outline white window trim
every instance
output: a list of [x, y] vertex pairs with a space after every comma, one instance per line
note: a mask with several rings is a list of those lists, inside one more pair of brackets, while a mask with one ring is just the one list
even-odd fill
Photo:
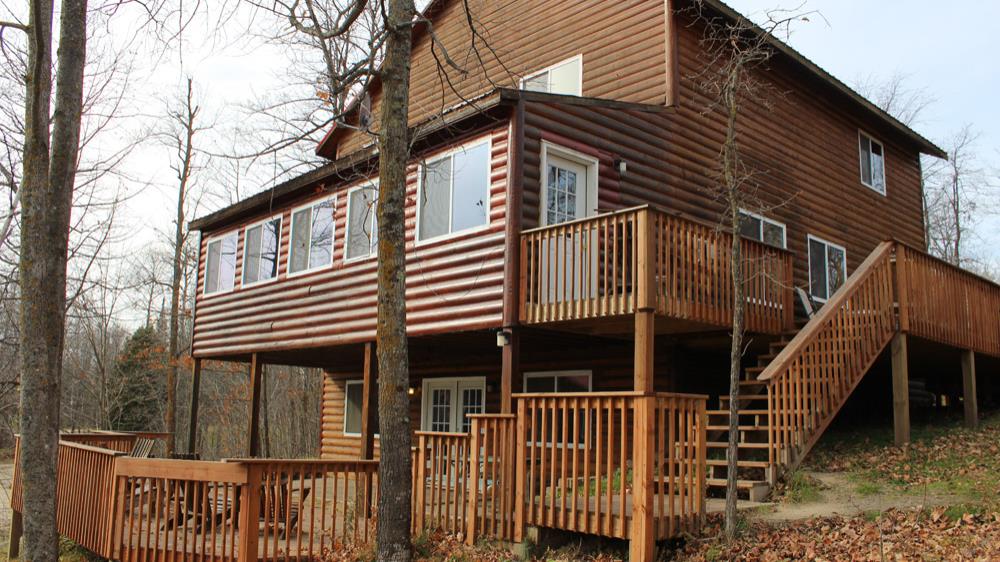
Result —
[[529, 379], [534, 378], [566, 377], [587, 375], [588, 383], [587, 393], [593, 391], [593, 370], [579, 369], [581, 370], [561, 370], [547, 371], [525, 372], [522, 377], [522, 391], [527, 393], [527, 383]]
[[[571, 63], [575, 61], [579, 61], [579, 70], [577, 84], [577, 91], [574, 95], [582, 98], [583, 76], [583, 54], [578, 54], [541, 69], [536, 70], [522, 77], [519, 83], [519, 89], [524, 90], [526, 82], [544, 73], [549, 72], [551, 77], [551, 71], [561, 66]], [[554, 94], [557, 95], [569, 95], [567, 94]], [[549, 85], [551, 90], [551, 82]]]
[[574, 161], [587, 168], [586, 202], [585, 217], [577, 217], [582, 218], [593, 216], [596, 212], [598, 201], [598, 189], [599, 159], [593, 156], [543, 140], [541, 144], [540, 167], [540, 191], [539, 226], [548, 226], [546, 209], [548, 208], [548, 192], [546, 182], [547, 167], [550, 153], [558, 157]]
[[[874, 192], [885, 197], [887, 196], [888, 187], [887, 184], [887, 156], [884, 143], [883, 143], [872, 135], [863, 130], [859, 129], [858, 134], [858, 140], [857, 144], [859, 157], [859, 173], [860, 183]], [[882, 150], [882, 182], [884, 191], [880, 191], [872, 184], [864, 181], [863, 174], [863, 168], [860, 160], [861, 156], [860, 151], [860, 141], [862, 137], [867, 137], [871, 143], [878, 144]], [[869, 165], [872, 170], [874, 169], [869, 155]]]
[[[219, 290], [209, 293], [207, 292], [208, 258], [208, 251], [209, 247], [213, 242], [222, 240], [230, 236], [235, 235], [237, 244], [237, 252], [239, 247], [239, 243], [240, 229], [230, 231], [208, 238], [205, 242], [205, 274], [203, 279], [202, 292], [203, 298], [211, 298], [233, 292], [237, 286], [235, 277], [236, 273], [234, 263], [234, 278], [232, 287], [224, 290]], [[242, 272], [240, 276], [242, 278]]]
[[[348, 250], [350, 242], [351, 208], [351, 194], [359, 190], [369, 188], [374, 188], [377, 193], [379, 190], [379, 184], [378, 179], [370, 179], [356, 185], [348, 189], [346, 193], [346, 213], [344, 239], [343, 254], [343, 262], [347, 264], [360, 262], [377, 258], [377, 246], [373, 245], [369, 239], [369, 252], [367, 255], [351, 257], [348, 256]], [[377, 212], [377, 205], [374, 211]]]
[[[299, 206], [292, 209], [290, 213], [289, 243], [288, 258], [286, 268], [286, 278], [293, 278], [314, 272], [331, 266], [335, 263], [334, 254], [334, 250], [336, 247], [336, 213], [338, 201], [337, 195], [333, 195], [316, 200]], [[295, 217], [297, 212], [307, 208], [311, 209], [315, 206], [326, 202], [332, 202], [333, 206], [334, 218], [332, 226], [331, 239], [331, 256], [330, 263], [311, 267], [308, 266], [311, 250], [308, 250], [306, 259], [307, 267], [301, 271], [295, 272], [291, 271], [292, 246], [293, 242], [292, 236], [295, 228]], [[311, 237], [310, 244], [307, 249], [311, 248]], [[310, 212], [310, 221], [313, 215]]]
[[[348, 394], [348, 387], [352, 385], [361, 385], [363, 390], [364, 379], [351, 379], [345, 381], [344, 388], [343, 431], [343, 436], [358, 437], [362, 436], [361, 432], [353, 433], [347, 431], [347, 415], [349, 399]], [[373, 436], [377, 439], [380, 435], [377, 431]]]
[[786, 224], [764, 216], [758, 213], [753, 212], [743, 208], [739, 208], [739, 213], [752, 217], [761, 221], [761, 238], [760, 242], [766, 245], [770, 245], [763, 241], [763, 224], [766, 223], [780, 228], [782, 232], [782, 239], [783, 245], [779, 248], [787, 249], [788, 240], [787, 237], [787, 229]]
[[[428, 391], [429, 384], [440, 383], [447, 383], [456, 384], [460, 382], [470, 382], [477, 383], [482, 388], [484, 412], [486, 407], [487, 400], [486, 377], [444, 377], [440, 378], [426, 378], [422, 380], [421, 389], [420, 426], [421, 431], [429, 431], [430, 426], [428, 416], [430, 409], [430, 394]], [[456, 401], [454, 405], [457, 409], [458, 404], [457, 400], [457, 396], [455, 396]]]
[[[491, 227], [490, 208], [491, 204], [492, 172], [492, 134], [486, 134], [461, 145], [440, 153], [435, 154], [430, 158], [422, 160], [417, 167], [417, 183], [416, 220], [414, 238], [414, 246], [420, 246], [487, 230]], [[425, 166], [465, 151], [481, 144], [486, 144], [487, 152], [486, 188], [483, 200], [486, 206], [486, 222], [482, 225], [452, 232], [452, 210], [454, 191], [454, 166], [452, 170], [452, 183], [449, 192], [448, 216], [449, 232], [428, 238], [421, 239], [420, 230], [422, 218], [421, 207], [424, 185], [423, 179]]]
[[[843, 251], [843, 262], [845, 281], [847, 277], [847, 252], [845, 247], [811, 234], [807, 234], [807, 267], [809, 279], [809, 284], [807, 292], [811, 298], [819, 302], [823, 303], [827, 302], [830, 296], [829, 285], [829, 278], [826, 279], [827, 298], [823, 298], [816, 296], [811, 293], [812, 281], [811, 254], [810, 242], [815, 241], [824, 244], [828, 248], [823, 251], [826, 255], [830, 246]], [[828, 256], [824, 255], [824, 264], [828, 264]]]
[[[264, 219], [244, 226], [243, 231], [243, 257], [242, 266], [239, 277], [241, 289], [269, 284], [278, 280], [280, 276], [280, 264], [282, 256], [281, 251], [281, 238], [283, 234], [283, 212]], [[248, 252], [247, 235], [249, 230], [275, 220], [279, 220], [276, 254], [276, 268], [274, 277], [268, 279], [260, 280], [248, 283], [244, 283], [244, 271], [246, 270], [247, 250]]]

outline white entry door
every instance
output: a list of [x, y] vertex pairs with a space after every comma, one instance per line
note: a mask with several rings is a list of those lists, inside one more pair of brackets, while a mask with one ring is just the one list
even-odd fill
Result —
[[423, 431], [446, 432], [467, 432], [471, 430], [471, 420], [466, 416], [485, 412], [485, 379], [481, 377], [472, 377], [468, 378], [428, 379], [423, 380], [422, 399], [421, 426]]
[[[564, 234], [544, 241], [542, 251], [546, 259], [542, 260], [540, 273], [545, 285], [540, 294], [543, 303], [578, 300], [597, 296], [597, 230], [589, 232], [577, 232]], [[558, 150], [552, 149], [545, 152], [545, 165], [542, 222], [546, 227], [588, 217], [596, 213], [597, 164], [561, 155]]]

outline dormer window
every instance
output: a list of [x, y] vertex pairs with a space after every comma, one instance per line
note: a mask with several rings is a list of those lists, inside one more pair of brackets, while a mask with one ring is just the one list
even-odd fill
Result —
[[578, 96], [582, 96], [582, 55], [578, 55], [559, 63], [524, 77], [521, 82], [521, 89], [531, 91]]
[[885, 167], [884, 162], [885, 158], [883, 145], [865, 133], [859, 131], [860, 165], [861, 181], [863, 185], [883, 195], [886, 195]]

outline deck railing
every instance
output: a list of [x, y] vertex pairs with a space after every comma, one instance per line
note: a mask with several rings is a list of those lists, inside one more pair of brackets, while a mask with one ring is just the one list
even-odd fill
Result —
[[[521, 236], [521, 319], [528, 324], [625, 315], [634, 313], [648, 290], [657, 313], [668, 317], [719, 326], [729, 325], [732, 315], [731, 235], [711, 226], [643, 206], [523, 232]], [[769, 333], [778, 333], [791, 327], [793, 322], [792, 275], [792, 255], [785, 250], [747, 239], [741, 239], [743, 269], [746, 291], [746, 316], [748, 330]], [[652, 270], [648, 277], [641, 273]]]
[[673, 394], [646, 395], [632, 392], [613, 393], [545, 394], [517, 395], [519, 464], [517, 491], [524, 524], [549, 527], [619, 538], [634, 538], [639, 533], [656, 538], [675, 536], [677, 530], [693, 528], [704, 514], [705, 468], [705, 397]]
[[788, 346], [783, 349], [760, 375], [759, 380], [768, 382], [767, 390], [770, 462], [771, 466], [792, 464], [806, 452], [891, 339], [896, 329], [893, 291], [892, 242], [884, 242], [870, 255]]
[[1000, 357], [1000, 285], [896, 241], [896, 260], [901, 329], [916, 336], [957, 347]]

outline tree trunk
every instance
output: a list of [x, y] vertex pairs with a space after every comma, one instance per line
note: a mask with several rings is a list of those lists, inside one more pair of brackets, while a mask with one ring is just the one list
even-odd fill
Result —
[[65, 318], [66, 268], [70, 215], [79, 141], [86, 40], [86, 0], [66, 0], [62, 6], [57, 77], [57, 91], [51, 140], [49, 113], [52, 95], [51, 56], [53, 6], [51, 0], [31, 0], [29, 20], [29, 53], [26, 104], [21, 243], [19, 270], [21, 289], [20, 324], [21, 425], [22, 443], [21, 467], [23, 476], [25, 559], [37, 561], [58, 560], [55, 494], [60, 402], [60, 384]]
[[731, 264], [733, 291], [732, 337], [730, 355], [729, 422], [727, 457], [727, 478], [724, 520], [726, 537], [731, 540], [735, 537], [737, 526], [737, 507], [739, 394], [744, 324], [745, 289], [740, 229], [741, 220], [740, 211], [742, 204], [741, 184], [737, 138], [737, 125], [739, 112], [737, 95], [741, 77], [741, 66], [735, 63], [723, 89], [723, 102], [728, 114], [725, 143], [723, 147], [723, 178], [731, 227]]
[[411, 435], [408, 392], [409, 373], [405, 309], [405, 267], [404, 212], [407, 163], [409, 152], [408, 105], [412, 21], [415, 11], [412, 0], [389, 0], [388, 5], [386, 51], [381, 73], [384, 94], [380, 129], [379, 188], [377, 213], [378, 225], [378, 296], [377, 351], [379, 374], [379, 411], [393, 415], [382, 415], [380, 422], [379, 504], [378, 508], [377, 559], [384, 562], [406, 562], [410, 561], [411, 463]]

